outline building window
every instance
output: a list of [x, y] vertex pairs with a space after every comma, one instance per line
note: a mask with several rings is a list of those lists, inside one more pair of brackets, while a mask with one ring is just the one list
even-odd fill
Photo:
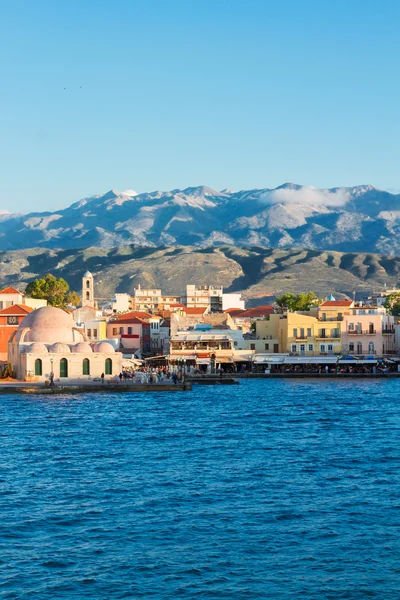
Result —
[[265, 350], [269, 350], [269, 343], [265, 343]]
[[93, 332], [93, 337], [96, 338], [97, 338], [97, 329], [94, 329]]
[[300, 352], [301, 354], [305, 354], [305, 344], [301, 344], [300, 347]]
[[325, 344], [321, 344], [320, 346], [320, 350], [321, 352], [325, 352]]
[[349, 343], [349, 350], [350, 352], [354, 352], [354, 343]]
[[112, 373], [112, 360], [109, 358], [107, 358], [105, 362], [105, 374], [107, 375], [111, 375]]
[[88, 290], [86, 293], [86, 300], [89, 300], [90, 298], [90, 293]]
[[123, 335], [124, 331], [124, 329], [125, 328], [121, 327], [119, 329], [119, 334], [122, 335]]
[[117, 328], [113, 328], [112, 331], [112, 335], [117, 335]]
[[253, 350], [255, 350], [255, 343], [251, 343], [250, 345], [250, 349]]
[[85, 358], [83, 361], [82, 366], [82, 374], [85, 375], [90, 375], [90, 363], [89, 359]]
[[373, 354], [374, 352], [374, 342], [369, 342], [369, 353]]
[[86, 282], [86, 286], [89, 290], [90, 286], [90, 282], [88, 279]]
[[312, 352], [313, 350], [313, 344], [308, 344], [308, 351]]
[[294, 354], [297, 350], [297, 347], [294, 343], [291, 347], [291, 350]]
[[322, 313], [322, 321], [326, 321], [326, 313]]
[[63, 358], [60, 361], [60, 377], [68, 377], [68, 363], [67, 359]]
[[128, 327], [128, 335], [131, 335], [132, 333], [132, 327]]
[[42, 360], [40, 359], [36, 359], [35, 362], [35, 375], [37, 376], [41, 376], [42, 374]]
[[293, 337], [296, 338], [297, 338], [297, 328], [294, 328], [293, 331]]
[[87, 335], [90, 339], [91, 335], [91, 329], [88, 329], [87, 331]]
[[333, 346], [332, 344], [328, 344], [327, 349], [328, 347], [328, 352], [332, 353], [333, 351]]
[[312, 337], [312, 332], [311, 328], [308, 328], [307, 331], [307, 337]]
[[349, 323], [349, 331], [353, 331], [354, 329], [354, 323]]

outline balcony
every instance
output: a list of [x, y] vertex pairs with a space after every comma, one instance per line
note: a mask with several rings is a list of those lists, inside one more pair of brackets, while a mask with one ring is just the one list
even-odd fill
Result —
[[319, 317], [318, 320], [320, 322], [339, 322], [343, 321], [343, 316], [339, 317], [333, 317], [325, 318]]
[[364, 348], [359, 348], [356, 350], [346, 350], [346, 353], [349, 355], [364, 356], [375, 355], [377, 354], [376, 350], [369, 350]]
[[298, 335], [293, 338], [297, 341], [304, 341], [308, 339], [306, 335]]
[[393, 334], [395, 333], [395, 329], [393, 328], [383, 328], [382, 330], [382, 334], [389, 335]]
[[334, 333], [336, 334], [330, 334], [326, 333], [324, 334], [320, 332], [315, 335], [317, 340], [325, 340], [329, 339], [333, 340], [337, 340], [341, 338], [340, 334]]
[[377, 331], [375, 330], [360, 330], [354, 329], [356, 330], [347, 330], [347, 332], [345, 332], [349, 335], [376, 335]]

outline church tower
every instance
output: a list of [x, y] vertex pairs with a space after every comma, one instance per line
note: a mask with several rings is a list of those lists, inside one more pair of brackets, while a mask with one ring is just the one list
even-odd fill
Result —
[[87, 306], [95, 306], [94, 295], [94, 279], [92, 274], [88, 270], [84, 275], [82, 279], [82, 299], [81, 301], [82, 307]]

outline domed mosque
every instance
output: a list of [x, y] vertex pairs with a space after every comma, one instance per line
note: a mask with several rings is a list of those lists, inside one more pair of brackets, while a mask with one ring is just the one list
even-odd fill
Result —
[[100, 377], [102, 373], [108, 378], [118, 375], [122, 369], [122, 354], [115, 351], [112, 344], [104, 340], [91, 347], [84, 332], [77, 327], [71, 315], [62, 309], [50, 306], [46, 306], [33, 311], [22, 320], [17, 330], [12, 334], [9, 344], [9, 361], [17, 379], [24, 380], [34, 377], [40, 381], [48, 380], [53, 375], [54, 380], [62, 382], [81, 380], [88, 380]]

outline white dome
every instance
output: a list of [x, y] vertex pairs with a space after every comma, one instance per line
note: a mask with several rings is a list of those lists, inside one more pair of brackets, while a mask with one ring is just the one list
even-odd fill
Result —
[[71, 351], [70, 347], [66, 344], [64, 343], [59, 342], [52, 344], [49, 348], [49, 352], [54, 353], [61, 353], [65, 354], [66, 353], [70, 353]]
[[[83, 335], [75, 331], [76, 325], [71, 315], [59, 308], [50, 306], [46, 306], [33, 311], [23, 319], [19, 325], [16, 335], [16, 341], [32, 342], [53, 343], [56, 341], [66, 343], [73, 343], [83, 339]], [[25, 329], [28, 329], [22, 341], [22, 334]]]
[[30, 345], [26, 351], [30, 353], [40, 354], [44, 353], [48, 353], [48, 350], [46, 345], [42, 343], [38, 342], [35, 342]]
[[104, 341], [100, 341], [102, 342], [95, 343], [93, 346], [93, 352], [102, 353], [111, 353], [115, 352], [115, 350], [112, 344], [108, 342]]
[[76, 353], [92, 353], [92, 348], [88, 343], [84, 342], [81, 342], [76, 344], [71, 348], [71, 352]]
[[90, 273], [92, 272], [87, 271], [86, 273], [85, 271], [84, 277], [92, 277], [94, 276]]

